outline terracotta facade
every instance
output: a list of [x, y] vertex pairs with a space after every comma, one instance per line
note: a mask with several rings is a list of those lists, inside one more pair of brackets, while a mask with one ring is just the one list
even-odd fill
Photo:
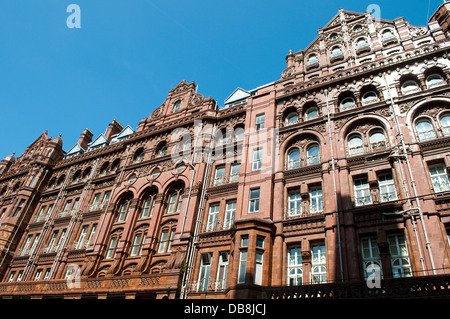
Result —
[[68, 152], [63, 151], [61, 137], [50, 138], [45, 131], [20, 157], [10, 156], [0, 162], [0, 297], [5, 298], [265, 298], [269, 287], [364, 282], [376, 267], [382, 279], [436, 276], [450, 274], [449, 236], [450, 232], [450, 63], [448, 57], [449, 38], [438, 19], [447, 8], [443, 4], [431, 18], [427, 27], [412, 26], [401, 17], [392, 21], [375, 19], [371, 15], [340, 10], [306, 49], [289, 53], [280, 79], [250, 91], [238, 89], [219, 108], [216, 101], [197, 92], [195, 83], [182, 82], [169, 92], [167, 99], [133, 130], [113, 120], [104, 134], [94, 139], [88, 128], [81, 134], [78, 143]]

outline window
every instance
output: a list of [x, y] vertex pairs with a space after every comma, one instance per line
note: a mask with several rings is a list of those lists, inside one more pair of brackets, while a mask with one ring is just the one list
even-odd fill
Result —
[[264, 129], [265, 114], [258, 114], [260, 115], [256, 115], [256, 121], [255, 130], [258, 131]]
[[264, 248], [264, 245], [265, 237], [259, 236], [257, 236], [256, 244], [256, 248]]
[[325, 244], [313, 244], [311, 254], [312, 255], [311, 262], [311, 284], [325, 283], [327, 281], [326, 268], [326, 263]]
[[146, 233], [137, 233], [135, 236], [131, 252], [131, 256], [138, 256], [142, 254], [142, 248], [145, 242], [146, 238]]
[[401, 86], [401, 92], [404, 94], [406, 94], [418, 91], [420, 90], [418, 83], [414, 80], [406, 80]]
[[365, 92], [362, 97], [362, 102], [365, 106], [365, 104], [368, 104], [379, 101], [377, 93], [374, 91], [367, 91], [369, 92]]
[[123, 202], [120, 207], [119, 212], [117, 219], [117, 222], [121, 222], [126, 220], [128, 213], [131, 200], [126, 200], [128, 201]]
[[262, 283], [263, 265], [263, 258], [264, 252], [259, 250], [257, 250], [255, 256], [255, 267], [254, 280], [254, 284], [259, 285], [263, 284]]
[[59, 250], [63, 248], [64, 248], [65, 244], [66, 234], [66, 229], [63, 229], [61, 235], [59, 239], [58, 245], [57, 245], [56, 249]]
[[205, 253], [201, 254], [201, 259], [198, 284], [198, 290], [196, 291], [207, 291], [208, 289], [209, 279], [210, 275], [211, 265], [212, 254], [210, 253]]
[[378, 178], [378, 182], [381, 202], [385, 202], [390, 201], [398, 199], [397, 198], [396, 190], [392, 174], [388, 172], [388, 174], [379, 175]]
[[134, 157], [134, 161], [135, 163], [139, 163], [143, 161], [144, 157], [144, 151], [142, 148], [137, 150]]
[[160, 170], [157, 168], [156, 168], [152, 171], [151, 176], [152, 178], [156, 178], [160, 173]]
[[348, 147], [348, 155], [352, 156], [364, 153], [363, 142], [362, 137], [358, 135], [354, 135], [349, 138], [347, 143]]
[[23, 271], [22, 270], [20, 271], [19, 272], [16, 280], [19, 281], [21, 281], [23, 277]]
[[39, 175], [40, 174], [35, 174], [32, 179], [29, 185], [30, 187], [34, 187], [36, 182]]
[[236, 127], [234, 130], [234, 138], [236, 142], [242, 141], [244, 136], [244, 129], [241, 127]]
[[172, 108], [172, 113], [175, 113], [179, 111], [180, 110], [181, 102], [182, 101], [178, 101], [176, 102], [175, 102]]
[[161, 146], [158, 148], [157, 154], [156, 152], [156, 157], [161, 157], [166, 155], [167, 151], [167, 147], [165, 144]]
[[110, 245], [109, 245], [106, 257], [107, 259], [114, 258], [116, 253], [117, 245], [118, 247], [119, 238], [117, 237], [112, 237], [110, 240]]
[[355, 101], [353, 97], [344, 97], [340, 103], [340, 110], [343, 111], [354, 108], [355, 106]]
[[21, 199], [18, 206], [15, 211], [13, 215], [11, 216], [14, 217], [18, 217], [21, 212], [22, 209], [25, 203], [25, 200], [23, 199]]
[[226, 287], [227, 276], [229, 259], [229, 253], [227, 252], [221, 252], [219, 256], [219, 260], [217, 274], [215, 291], [221, 290], [224, 290]]
[[170, 194], [168, 209], [168, 213], [173, 213], [178, 212], [181, 210], [182, 198], [182, 191], [184, 191], [180, 188], [172, 192], [171, 196]]
[[357, 49], [360, 49], [365, 48], [369, 46], [366, 39], [364, 38], [359, 38], [356, 43]]
[[236, 200], [231, 200], [226, 202], [226, 207], [224, 221], [224, 229], [230, 229], [233, 223], [234, 223], [236, 210]]
[[318, 145], [312, 145], [314, 146], [310, 146], [307, 150], [307, 163], [308, 165], [321, 163], [320, 162], [320, 149]]
[[215, 203], [210, 205], [209, 210], [208, 218], [207, 222], [206, 229], [207, 232], [211, 231], [215, 231], [217, 227], [219, 211], [220, 206], [219, 203]]
[[224, 183], [225, 167], [225, 165], [220, 165], [222, 166], [217, 166], [215, 170], [214, 180], [213, 185], [215, 186], [220, 185]]
[[441, 162], [440, 164], [436, 164], [432, 165], [429, 166], [429, 170], [432, 184], [434, 192], [436, 193], [440, 192], [449, 191], [450, 189], [450, 184], [446, 168]]
[[441, 75], [437, 73], [433, 73], [433, 74], [428, 75], [426, 79], [426, 83], [428, 88], [431, 88], [439, 85], [444, 84], [444, 80]]
[[246, 272], [247, 254], [247, 250], [245, 249], [240, 251], [239, 261], [238, 280], [238, 284], [242, 284], [245, 283]]
[[85, 242], [85, 238], [87, 234], [88, 228], [88, 226], [86, 225], [84, 226], [83, 226], [77, 243], [76, 244], [76, 249], [80, 249], [85, 248], [84, 244]]
[[259, 204], [260, 192], [260, 188], [253, 188], [255, 189], [250, 189], [249, 208], [249, 213], [254, 213], [259, 211]]
[[156, 203], [156, 195], [149, 195], [146, 199], [144, 203], [143, 209], [142, 211], [141, 218], [152, 217], [153, 213]]
[[309, 195], [310, 203], [310, 213], [315, 213], [322, 212], [323, 210], [323, 202], [322, 191], [321, 187], [315, 187], [310, 189]]
[[12, 271], [8, 280], [8, 282], [12, 282], [14, 279], [15, 273], [13, 270], [13, 273]]
[[290, 125], [298, 123], [298, 114], [295, 112], [291, 112], [291, 114], [290, 112], [286, 118], [286, 125]]
[[406, 242], [405, 236], [402, 234], [396, 234], [388, 236], [388, 240], [391, 257], [391, 261], [393, 276], [395, 278], [409, 277], [412, 276], [412, 271], [409, 257]]
[[295, 148], [296, 149], [290, 150], [288, 154], [287, 169], [299, 168], [300, 166], [300, 152], [299, 150]]
[[370, 146], [373, 151], [375, 151], [386, 148], [386, 142], [384, 134], [380, 131], [374, 131], [376, 132], [372, 132], [369, 137]]
[[252, 167], [252, 171], [259, 170], [261, 169], [262, 164], [261, 159], [262, 161], [262, 148], [257, 148], [253, 150], [253, 158]]
[[30, 244], [33, 237], [33, 235], [29, 235], [27, 238], [26, 242], [23, 248], [22, 249], [20, 254], [21, 256], [28, 255], [28, 248]]
[[394, 38], [394, 35], [390, 29], [386, 29], [388, 30], [384, 30], [382, 34], [382, 41], [390, 40], [390, 39]]
[[229, 181], [232, 182], [237, 182], [239, 179], [240, 169], [241, 163], [235, 163], [231, 165], [230, 172], [230, 176]]
[[448, 114], [446, 114], [440, 117], [440, 123], [442, 128], [442, 132], [444, 136], [449, 136], [450, 134], [450, 115]]
[[[158, 253], [170, 252], [171, 250], [172, 244], [174, 239], [175, 231], [173, 230], [165, 229], [167, 230], [163, 230], [161, 234], [161, 237], [158, 249]], [[170, 236], [169, 238], [169, 234], [170, 232]]]
[[95, 236], [96, 228], [97, 224], [94, 224], [92, 227], [91, 232], [89, 236], [88, 240], [86, 244], [86, 248], [89, 248], [91, 245], [94, 234]]
[[417, 136], [419, 141], [424, 141], [436, 138], [436, 135], [433, 126], [429, 120], [427, 119], [422, 119], [416, 122], [416, 124]]
[[185, 167], [185, 166], [184, 162], [181, 163], [176, 166], [176, 172], [178, 172], [182, 171]]
[[355, 204], [355, 206], [359, 206], [371, 204], [372, 200], [370, 195], [370, 191], [367, 177], [363, 178], [355, 179], [354, 182]]
[[310, 120], [318, 117], [319, 115], [319, 111], [317, 107], [311, 107], [306, 110], [305, 115], [306, 120]]
[[309, 66], [310, 66], [318, 64], [318, 59], [316, 54], [312, 54], [308, 57], [307, 64]]
[[40, 278], [42, 274], [42, 269], [38, 269], [36, 272], [35, 278], [34, 279], [35, 281], [40, 280]]
[[53, 233], [50, 241], [49, 244], [44, 251], [47, 253], [52, 252], [54, 247], [54, 244], [58, 235], [59, 230], [55, 230]]
[[34, 239], [34, 241], [29, 251], [29, 253], [31, 256], [34, 252], [39, 241], [40, 235], [41, 234], [37, 234]]
[[288, 192], [288, 211], [287, 213], [288, 217], [296, 216], [300, 216], [301, 214], [301, 199], [300, 190], [293, 190]]
[[343, 57], [343, 53], [340, 47], [338, 46], [336, 46], [332, 48], [331, 55], [331, 60], [332, 62], [336, 60], [341, 59]]
[[366, 237], [361, 239], [361, 248], [363, 267], [364, 275], [364, 279], [366, 279], [372, 274], [372, 270], [368, 272], [368, 267], [375, 265], [381, 270], [381, 260], [380, 256], [376, 237]]
[[100, 198], [100, 193], [98, 193], [94, 195], [93, 201], [90, 207], [90, 210], [94, 210], [97, 209]]
[[303, 281], [302, 280], [302, 262], [301, 247], [297, 246], [298, 247], [293, 247], [289, 248], [288, 253], [288, 257], [287, 255], [288, 260], [287, 265], [288, 263], [287, 276], [287, 283], [289, 286], [302, 285]]

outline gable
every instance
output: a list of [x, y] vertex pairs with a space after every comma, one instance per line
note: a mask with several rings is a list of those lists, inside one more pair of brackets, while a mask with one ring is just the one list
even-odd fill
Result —
[[229, 104], [235, 102], [249, 97], [250, 95], [251, 94], [247, 91], [240, 88], [238, 88], [225, 100], [225, 104]]

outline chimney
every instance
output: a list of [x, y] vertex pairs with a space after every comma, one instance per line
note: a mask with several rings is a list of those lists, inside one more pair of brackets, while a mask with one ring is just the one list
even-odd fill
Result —
[[111, 137], [119, 133], [123, 130], [123, 126], [115, 119], [108, 125], [108, 127], [104, 135], [105, 135], [105, 138], [109, 141], [111, 141]]
[[93, 134], [87, 127], [80, 136], [79, 141], [78, 139], [78, 143], [85, 151], [88, 147], [88, 145], [92, 140]]

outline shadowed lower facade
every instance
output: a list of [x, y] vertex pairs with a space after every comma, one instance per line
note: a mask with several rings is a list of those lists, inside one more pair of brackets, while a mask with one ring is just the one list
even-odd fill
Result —
[[434, 13], [427, 26], [412, 26], [403, 17], [392, 20], [376, 19], [369, 14], [340, 10], [305, 50], [289, 52], [281, 78], [252, 90], [237, 88], [220, 108], [214, 99], [198, 93], [194, 82], [182, 81], [168, 93], [167, 99], [134, 129], [114, 119], [98, 138], [88, 129], [82, 132], [78, 141], [69, 151], [64, 151], [61, 137], [52, 138], [45, 132], [18, 157], [14, 154], [0, 161], [0, 298], [133, 298], [261, 298], [448, 297], [450, 284], [450, 181], [450, 64], [447, 52], [450, 45], [447, 29], [448, 4], [444, 3]]

